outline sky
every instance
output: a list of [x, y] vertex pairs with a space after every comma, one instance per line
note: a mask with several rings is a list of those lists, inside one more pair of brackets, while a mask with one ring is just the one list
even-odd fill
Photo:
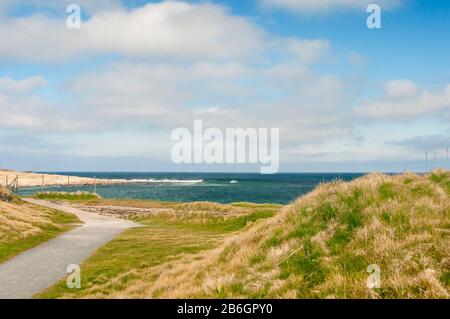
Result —
[[[260, 166], [207, 164], [175, 165], [171, 160], [171, 132], [178, 127], [192, 128], [195, 119], [202, 120], [207, 127], [280, 128], [280, 171], [291, 172], [346, 172], [426, 170], [425, 151], [429, 154], [428, 169], [439, 166], [450, 167], [447, 152], [450, 141], [450, 2], [434, 0], [319, 0], [190, 1], [48, 0], [0, 0], [0, 167], [22, 170], [62, 171], [255, 171]], [[366, 7], [377, 2], [381, 8], [381, 29], [368, 29]], [[80, 5], [82, 17], [80, 28], [67, 28], [67, 6], [73, 3]]]

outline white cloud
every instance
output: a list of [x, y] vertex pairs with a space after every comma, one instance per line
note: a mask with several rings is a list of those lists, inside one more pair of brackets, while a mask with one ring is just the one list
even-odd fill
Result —
[[65, 131], [76, 131], [84, 129], [83, 123], [76, 120], [76, 117], [63, 109], [59, 108], [36, 96], [9, 96], [0, 94], [0, 108], [2, 116], [0, 116], [0, 128], [20, 130], [32, 132]]
[[416, 136], [402, 140], [389, 142], [393, 145], [397, 145], [413, 150], [425, 151], [436, 150], [445, 150], [450, 144], [450, 136], [446, 135], [438, 134], [434, 134], [436, 135]]
[[[77, 62], [81, 55], [111, 53], [120, 54], [114, 61], [93, 66], [89, 72], [84, 71], [57, 88], [53, 93], [62, 93], [68, 104], [57, 104], [47, 95], [36, 95], [34, 90], [46, 86], [45, 78], [37, 77], [16, 81], [8, 78], [0, 79], [0, 110], [9, 116], [0, 118], [0, 128], [10, 130], [15, 133], [25, 131], [46, 134], [58, 132], [57, 141], [64, 140], [73, 147], [74, 153], [81, 149], [92, 155], [114, 154], [117, 150], [117, 137], [124, 133], [121, 143], [128, 145], [125, 152], [141, 156], [140, 142], [127, 143], [128, 140], [145, 141], [151, 146], [151, 141], [170, 136], [170, 130], [180, 126], [191, 127], [194, 118], [202, 119], [207, 126], [224, 127], [280, 127], [283, 158], [295, 161], [307, 154], [319, 154], [330, 159], [338, 151], [345, 155], [346, 142], [354, 140], [354, 116], [352, 106], [361, 84], [354, 80], [343, 77], [318, 73], [313, 66], [327, 56], [331, 46], [325, 39], [284, 38], [268, 34], [250, 20], [232, 15], [226, 8], [212, 4], [191, 4], [180, 2], [163, 2], [128, 11], [120, 10], [97, 12], [77, 30], [67, 30], [63, 20], [38, 14], [27, 18], [9, 18], [0, 23], [10, 29], [0, 28], [0, 58], [18, 59], [30, 62], [60, 62], [70, 58]], [[408, 80], [387, 82], [382, 101], [396, 103], [437, 93], [423, 91]], [[378, 100], [367, 101], [359, 115], [371, 116], [373, 106]], [[154, 152], [168, 152], [169, 143]], [[87, 136], [86, 130], [97, 133], [94, 138]], [[362, 60], [355, 52], [354, 60], [359, 64]]]
[[[133, 56], [159, 55], [159, 59], [121, 59], [75, 77], [66, 83], [62, 88], [69, 95], [70, 105], [54, 105], [31, 94], [20, 101], [8, 95], [10, 117], [18, 118], [1, 123], [9, 128], [66, 131], [78, 126], [84, 129], [110, 130], [126, 127], [143, 128], [174, 127], [191, 123], [194, 116], [204, 116], [220, 125], [269, 126], [274, 115], [277, 119], [276, 125], [283, 125], [283, 114], [295, 112], [301, 121], [318, 122], [317, 111], [339, 100], [339, 86], [329, 85], [335, 81], [314, 74], [309, 66], [326, 53], [331, 45], [325, 40], [313, 39], [281, 38], [268, 35], [249, 20], [234, 16], [224, 7], [210, 4], [191, 4], [180, 2], [164, 2], [129, 11], [112, 11], [95, 14], [79, 31], [62, 28], [59, 20], [40, 15], [6, 21], [13, 27], [8, 32], [0, 30], [0, 38], [13, 36], [7, 41], [0, 42], [0, 55], [14, 56], [30, 61], [62, 59], [84, 52], [113, 52]], [[276, 90], [287, 96], [286, 101], [277, 103], [267, 102], [267, 93]], [[69, 118], [67, 130], [61, 125], [48, 125], [48, 123], [63, 123]], [[171, 59], [172, 55], [185, 58], [197, 56], [199, 59]], [[310, 104], [316, 106], [312, 115], [307, 115]], [[288, 118], [294, 127], [299, 123]], [[28, 78], [27, 83], [39, 82]], [[258, 108], [266, 108], [266, 115]], [[262, 48], [255, 51], [249, 48]], [[303, 104], [298, 101], [304, 98]], [[321, 86], [320, 91], [315, 85]]]
[[368, 99], [360, 104], [355, 110], [356, 114], [364, 117], [375, 118], [398, 119], [402, 120], [407, 119], [413, 119], [421, 115], [435, 115], [438, 111], [443, 116], [445, 111], [450, 111], [450, 83], [444, 89], [430, 90], [422, 89], [412, 82], [407, 80], [393, 80], [385, 84], [383, 97], [372, 99]]
[[28, 93], [34, 89], [39, 88], [46, 87], [48, 83], [44, 78], [39, 76], [27, 78], [26, 79], [17, 81], [8, 77], [0, 78], [0, 93], [13, 94], [21, 94]]
[[350, 64], [350, 65], [358, 67], [364, 67], [368, 65], [369, 63], [368, 59], [364, 56], [358, 53], [354, 52], [349, 52], [347, 56], [347, 59]]
[[192, 99], [193, 92], [188, 87], [189, 81], [193, 81], [184, 68], [166, 64], [126, 63], [115, 63], [104, 69], [80, 75], [67, 83], [67, 88], [75, 100], [78, 100], [79, 108], [84, 108], [94, 119], [101, 119], [99, 127], [106, 126], [110, 127], [118, 124], [132, 126], [152, 125], [157, 126], [164, 126], [169, 124], [176, 125], [179, 118], [185, 118], [189, 114], [186, 106]]
[[75, 131], [87, 128], [82, 121], [77, 121], [77, 117], [68, 109], [61, 105], [58, 106], [35, 94], [34, 90], [48, 86], [47, 80], [40, 76], [35, 76], [21, 80], [15, 80], [11, 78], [0, 78], [0, 129], [15, 129], [29, 131], [40, 132], [49, 131]]
[[[116, 62], [83, 74], [71, 80], [62, 87], [69, 96], [70, 105], [55, 105], [31, 94], [18, 97], [6, 96], [0, 102], [0, 108], [9, 115], [0, 122], [1, 127], [40, 131], [93, 131], [102, 132], [126, 129], [140, 130], [145, 129], [173, 129], [180, 126], [191, 127], [194, 118], [205, 120], [206, 125], [218, 127], [280, 127], [284, 132], [283, 145], [319, 142], [330, 137], [342, 137], [351, 134], [351, 126], [347, 119], [350, 111], [345, 105], [350, 105], [350, 97], [345, 79], [334, 76], [323, 76], [316, 74], [305, 65], [300, 64], [305, 71], [301, 76], [293, 78], [293, 73], [273, 73], [280, 65], [262, 67], [258, 65], [243, 67], [235, 63], [203, 62], [185, 64], [138, 62]], [[289, 60], [283, 64], [285, 69], [295, 70], [299, 65], [299, 60]], [[269, 94], [275, 94], [277, 98], [271, 98]]]
[[292, 38], [294, 39], [284, 40], [284, 46], [298, 59], [303, 62], [313, 62], [323, 55], [331, 47], [328, 41], [316, 39], [313, 40], [309, 39], [302, 39]]
[[385, 91], [386, 97], [391, 98], [410, 98], [417, 97], [420, 91], [419, 90], [418, 86], [413, 82], [409, 80], [394, 80], [387, 82], [385, 85]]
[[240, 113], [238, 110], [230, 108], [225, 108], [216, 106], [212, 106], [210, 107], [203, 107], [205, 108], [198, 107], [193, 110], [193, 114], [197, 116], [202, 116], [215, 115], [217, 116], [234, 114], [238, 114]]
[[[360, 9], [363, 10], [370, 4], [374, 2], [373, 0], [262, 0], [263, 5], [270, 8], [276, 8], [295, 12], [308, 14], [315, 13], [326, 13], [335, 10]], [[383, 9], [391, 9], [400, 6], [403, 0], [380, 0], [375, 3], [380, 4]]]
[[227, 59], [246, 56], [250, 56], [263, 45], [264, 33], [245, 18], [231, 15], [225, 7], [209, 4], [192, 4], [174, 1], [150, 4], [130, 11], [122, 10], [103, 11], [95, 14], [88, 20], [82, 22], [80, 29], [67, 29], [63, 19], [36, 14], [29, 17], [4, 19], [0, 24], [0, 57], [30, 61], [47, 61], [62, 60], [80, 55], [96, 53], [116, 53], [127, 56], [142, 57], [211, 58]]

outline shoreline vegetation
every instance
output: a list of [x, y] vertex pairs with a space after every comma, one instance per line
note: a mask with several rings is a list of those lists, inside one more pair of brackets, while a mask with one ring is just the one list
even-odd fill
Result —
[[[87, 199], [73, 197], [62, 202], [90, 211], [132, 220], [141, 224], [139, 228], [129, 229], [101, 248], [82, 264], [83, 278], [82, 289], [69, 290], [63, 280], [36, 296], [38, 298], [450, 298], [450, 180], [450, 171], [436, 170], [429, 174], [419, 175], [409, 173], [396, 175], [372, 174], [347, 182], [337, 181], [321, 184], [313, 191], [284, 206], [245, 203], [219, 204], [206, 202], [190, 203], [170, 203], [135, 200]], [[374, 265], [380, 267], [380, 288], [367, 287], [368, 267]], [[48, 199], [58, 200], [54, 194]]]
[[[131, 220], [142, 226], [128, 229], [99, 249], [80, 265], [83, 273], [81, 289], [68, 289], [64, 278], [34, 297], [43, 298], [450, 298], [450, 174], [449, 170], [437, 170], [425, 175], [408, 173], [395, 175], [371, 174], [356, 179], [350, 182], [336, 181], [319, 185], [311, 192], [284, 206], [275, 204], [194, 202], [182, 203], [127, 199], [105, 199], [91, 192], [39, 192], [33, 196], [90, 212]], [[0, 263], [76, 226], [77, 220], [73, 216], [27, 203], [7, 190], [0, 188]], [[369, 275], [368, 269], [375, 266], [380, 268], [380, 288], [368, 288], [367, 283]]]
[[7, 187], [6, 184], [10, 184], [17, 176], [18, 180], [18, 186], [21, 187], [52, 186], [73, 186], [96, 185], [105, 185], [122, 184], [128, 182], [124, 179], [104, 179], [81, 177], [64, 175], [39, 173], [27, 172], [23, 172], [0, 169], [0, 186]]

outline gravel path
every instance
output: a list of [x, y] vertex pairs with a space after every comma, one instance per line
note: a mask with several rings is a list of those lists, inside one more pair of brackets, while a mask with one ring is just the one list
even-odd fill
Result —
[[[31, 199], [24, 199], [28, 202], [77, 215], [84, 223], [79, 227], [63, 234], [56, 238], [24, 252], [0, 265], [0, 298], [29, 298], [55, 283], [59, 280], [68, 275], [66, 271], [68, 265], [75, 264], [79, 265], [97, 249], [126, 229], [140, 226], [133, 222], [107, 216], [103, 216], [71, 207], [64, 206], [41, 200]], [[81, 268], [81, 284], [83, 284], [82, 276], [83, 272]]]

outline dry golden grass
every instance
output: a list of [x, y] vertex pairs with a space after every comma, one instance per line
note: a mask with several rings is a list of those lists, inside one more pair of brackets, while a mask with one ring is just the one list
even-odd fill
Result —
[[245, 208], [209, 202], [195, 202], [193, 203], [188, 203], [176, 204], [169, 210], [161, 210], [154, 215], [156, 216], [164, 218], [172, 222], [195, 223], [207, 223], [213, 221], [226, 221], [235, 218], [247, 216], [251, 214], [253, 210]]
[[162, 219], [166, 222], [189, 224], [206, 224], [212, 222], [218, 222], [248, 216], [253, 213], [255, 208], [262, 209], [266, 207], [270, 209], [275, 209], [278, 205], [269, 204], [265, 205], [245, 203], [225, 204], [210, 202], [200, 202], [184, 203], [166, 202], [133, 200], [120, 200], [97, 198], [96, 199], [78, 200], [74, 203], [67, 203], [78, 208], [89, 211], [105, 215], [113, 216], [145, 222], [149, 216]]
[[39, 225], [51, 225], [52, 223], [47, 212], [30, 204], [26, 204], [18, 199], [9, 191], [3, 188], [0, 188], [0, 192], [2, 199], [0, 202], [0, 242], [24, 238], [42, 231]]
[[47, 240], [66, 230], [72, 228], [73, 223], [80, 222], [75, 216], [58, 212], [54, 210], [26, 203], [15, 197], [8, 191], [0, 187], [0, 193], [5, 194], [9, 194], [11, 200], [5, 201], [0, 201], [0, 262], [10, 258], [20, 252]]
[[2, 241], [14, 239], [21, 239], [39, 233], [42, 225], [51, 225], [56, 226], [49, 218], [49, 213], [43, 210], [37, 209], [27, 204], [20, 205], [8, 203], [0, 202], [0, 242]]
[[[350, 298], [449, 298], [450, 266], [450, 173], [446, 171], [436, 171], [426, 176], [407, 174], [393, 176], [378, 174], [372, 174], [347, 183], [337, 181], [319, 186], [315, 190], [283, 208], [272, 217], [256, 221], [249, 226], [226, 234], [220, 233], [219, 243], [208, 249], [195, 253], [177, 255], [175, 259], [167, 258], [160, 262], [142, 265], [145, 261], [140, 259], [139, 267], [132, 263], [118, 271], [112, 263], [108, 264], [107, 256], [122, 255], [125, 247], [132, 247], [138, 237], [128, 234], [112, 242], [100, 250], [84, 267], [90, 267], [88, 288], [76, 293], [59, 288], [48, 291], [45, 297], [122, 298]], [[367, 287], [367, 267], [374, 264], [381, 268], [381, 288], [371, 289]], [[200, 236], [196, 239], [196, 228], [187, 228], [195, 232], [182, 230], [189, 240], [183, 238], [178, 231], [170, 233], [175, 245], [206, 240]], [[181, 210], [220, 211], [224, 207], [206, 207], [204, 203], [183, 205]], [[99, 270], [99, 264], [112, 275], [105, 282], [96, 282], [95, 275]], [[149, 242], [141, 241], [142, 248], [151, 243], [154, 249], [166, 251], [175, 246], [160, 247], [160, 239], [154, 238]]]
[[[446, 171], [435, 171], [432, 175], [422, 176], [407, 174], [396, 176], [373, 174], [348, 183], [336, 182], [319, 186], [316, 190], [283, 209], [277, 215], [227, 239], [220, 247], [195, 255], [147, 269], [133, 282], [108, 297], [175, 298], [223, 297], [228, 298], [405, 298], [449, 298], [450, 246], [450, 173]], [[381, 289], [369, 289], [366, 284], [368, 276], [366, 269], [371, 263], [381, 267]]]
[[15, 196], [12, 193], [12, 192], [7, 189], [0, 186], [0, 201], [7, 202], [11, 202], [15, 200]]
[[135, 202], [131, 200], [120, 200], [121, 205], [114, 205], [117, 201], [100, 199], [93, 206], [93, 201], [82, 201], [70, 204], [80, 206], [83, 210], [87, 210], [134, 220], [142, 224], [142, 227], [127, 230], [116, 238], [101, 248], [81, 265], [82, 275], [82, 289], [68, 289], [64, 279], [35, 297], [42, 298], [81, 298], [86, 297], [107, 298], [136, 284], [142, 280], [147, 284], [158, 276], [150, 271], [159, 265], [168, 263], [186, 256], [195, 256], [200, 251], [212, 249], [220, 245], [227, 236], [253, 226], [258, 220], [272, 217], [280, 209], [282, 205], [237, 203], [229, 205], [202, 202], [189, 204], [167, 203], [155, 203], [154, 208], [151, 202]]

